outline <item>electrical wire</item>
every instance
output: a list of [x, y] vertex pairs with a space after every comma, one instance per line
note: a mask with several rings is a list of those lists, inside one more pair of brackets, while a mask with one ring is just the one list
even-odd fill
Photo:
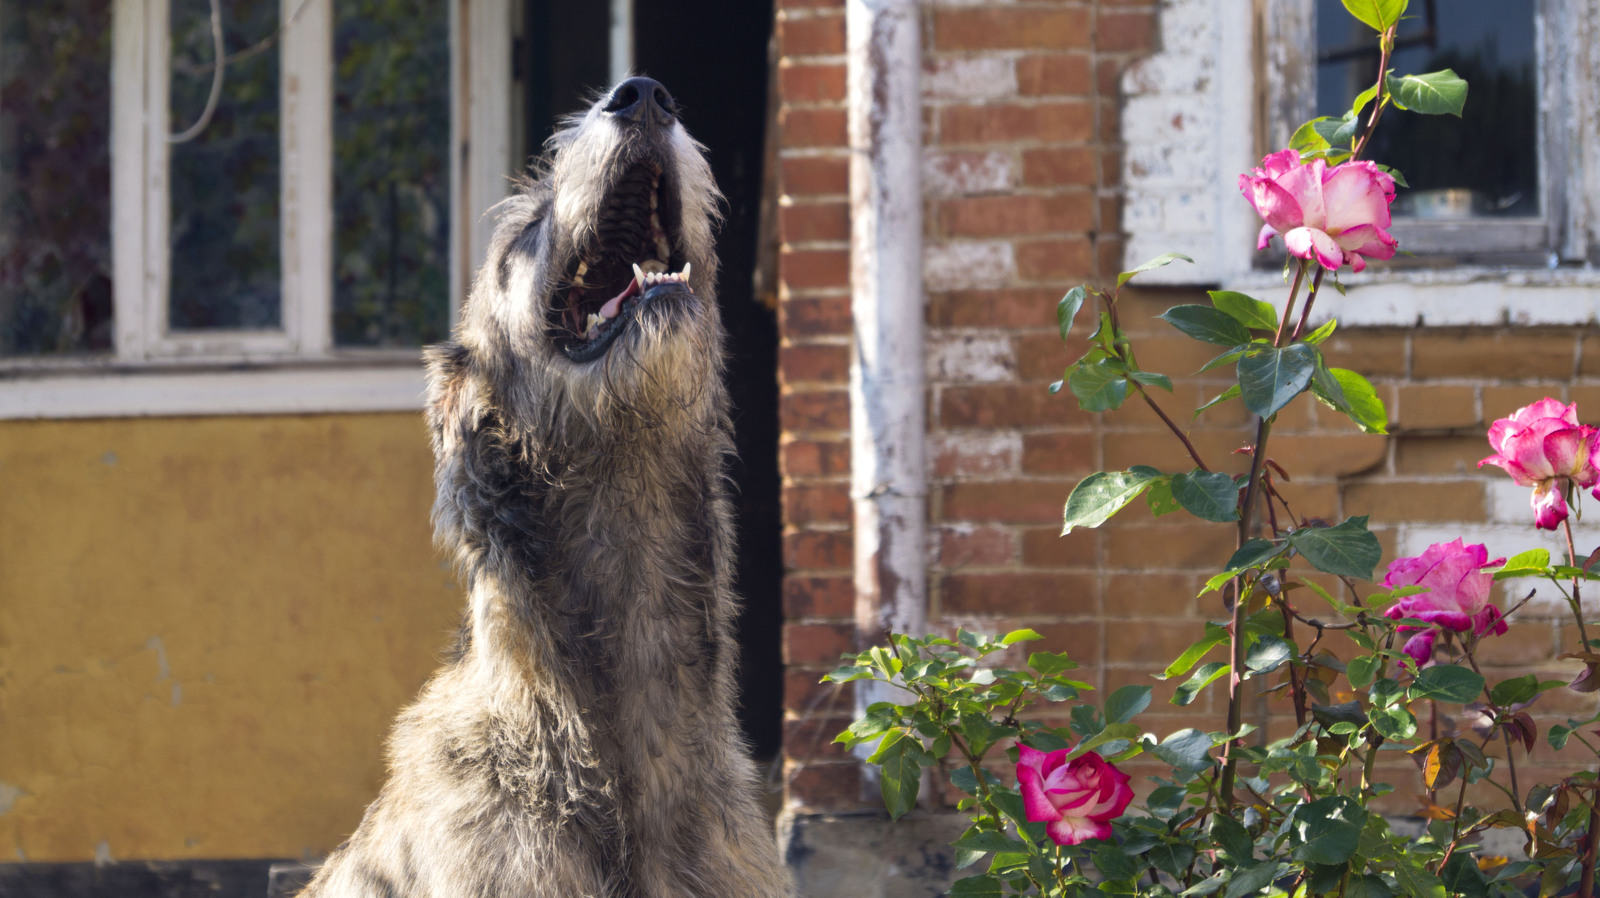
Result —
[[177, 134], [168, 134], [167, 141], [171, 144], [179, 144], [192, 140], [205, 130], [216, 111], [223, 87], [225, 70], [225, 49], [221, 15], [220, 0], [210, 0], [211, 14], [210, 18], [214, 49], [214, 58], [218, 61], [214, 64], [211, 89], [205, 106], [198, 120], [189, 128]]

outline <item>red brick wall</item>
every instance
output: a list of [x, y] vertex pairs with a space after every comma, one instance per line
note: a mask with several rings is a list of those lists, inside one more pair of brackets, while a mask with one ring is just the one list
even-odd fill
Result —
[[[1079, 412], [1071, 397], [1046, 392], [1082, 347], [1064, 347], [1055, 331], [1054, 303], [1074, 283], [1107, 280], [1121, 269], [1118, 76], [1153, 40], [1155, 4], [1133, 0], [1087, 2], [928, 3], [924, 10], [925, 193], [931, 622], [996, 630], [1029, 625], [1083, 664], [1082, 678], [1107, 691], [1132, 681], [1156, 685], [1157, 702], [1140, 722], [1163, 733], [1184, 726], [1221, 729], [1220, 693], [1183, 710], [1164, 703], [1171, 689], [1147, 677], [1196, 637], [1202, 620], [1223, 617], [1217, 597], [1194, 595], [1232, 548], [1231, 529], [1175, 514], [1155, 521], [1140, 503], [1102, 529], [1059, 537], [1061, 505], [1076, 480], [1096, 469], [1143, 463], [1187, 471], [1187, 458], [1151, 412], [1135, 401], [1107, 417]], [[857, 768], [829, 742], [850, 719], [851, 693], [816, 684], [853, 640], [847, 394], [849, 323], [843, 4], [837, 0], [780, 0], [781, 365], [786, 571], [786, 767], [791, 805], [819, 811], [860, 805]], [[1330, 362], [1372, 375], [1397, 425], [1391, 438], [1367, 436], [1304, 398], [1281, 415], [1269, 452], [1290, 467], [1289, 497], [1298, 515], [1330, 518], [1372, 513], [1391, 559], [1401, 525], [1483, 525], [1495, 472], [1479, 473], [1485, 423], [1545, 394], [1578, 401], [1588, 421], [1600, 418], [1600, 337], [1594, 331], [1502, 329], [1365, 330], [1329, 341]], [[1187, 378], [1213, 354], [1152, 317], [1172, 304], [1202, 300], [1197, 290], [1129, 291], [1122, 314], [1144, 366], [1183, 378], [1176, 396], [1157, 395], [1178, 421], [1226, 385]], [[1529, 606], [1522, 625], [1485, 646], [1490, 664], [1532, 665], [1554, 677], [1557, 640], [1573, 643], [1551, 606]], [[1208, 413], [1193, 428], [1192, 439], [1211, 466], [1243, 471], [1244, 413], [1237, 401]], [[1282, 726], [1287, 706], [1262, 702], [1263, 707]], [[1546, 713], [1565, 714], [1571, 701], [1547, 699]], [[1544, 746], [1533, 761], [1553, 760]]]

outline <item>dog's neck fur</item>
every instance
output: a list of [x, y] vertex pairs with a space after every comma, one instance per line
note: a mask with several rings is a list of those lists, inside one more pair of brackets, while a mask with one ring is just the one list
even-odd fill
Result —
[[[455, 553], [471, 592], [463, 659], [494, 698], [485, 713], [508, 714], [555, 690], [585, 710], [596, 730], [609, 730], [612, 716], [636, 726], [649, 719], [636, 744], [659, 755], [662, 741], [719, 702], [685, 701], [685, 688], [716, 697], [731, 696], [732, 659], [724, 647], [732, 637], [729, 603], [732, 543], [723, 467], [732, 449], [724, 391], [716, 378], [695, 394], [652, 407], [650, 417], [629, 408], [611, 408], [593, 428], [590, 415], [541, 410], [534, 423], [507, 421], [506, 404], [496, 399], [517, 392], [487, 372], [474, 371], [465, 350], [434, 355], [435, 392], [446, 400], [433, 403], [438, 493], [435, 515], [440, 540]], [[610, 649], [621, 639], [635, 647], [625, 658]], [[718, 356], [706, 359], [708, 374], [721, 368]]]

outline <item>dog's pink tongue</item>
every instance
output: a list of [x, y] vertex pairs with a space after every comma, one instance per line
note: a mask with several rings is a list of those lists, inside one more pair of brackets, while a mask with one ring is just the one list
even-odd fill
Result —
[[608, 320], [613, 319], [620, 313], [620, 307], [624, 300], [640, 292], [638, 288], [638, 280], [633, 280], [621, 293], [606, 302], [600, 309], [598, 313], [601, 317]]

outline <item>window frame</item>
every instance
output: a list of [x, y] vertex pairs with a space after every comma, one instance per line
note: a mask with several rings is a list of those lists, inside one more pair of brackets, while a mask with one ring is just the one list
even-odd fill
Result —
[[[169, 0], [112, 0], [111, 237], [114, 323], [113, 351], [96, 355], [13, 357], [0, 359], [0, 419], [418, 409], [423, 404], [419, 350], [334, 346], [332, 331], [333, 263], [333, 3], [318, 0], [280, 0], [279, 22], [300, 14], [280, 35], [280, 202], [281, 328], [268, 331], [217, 330], [174, 332], [167, 326], [170, 263], [167, 130], [170, 65]], [[514, 157], [510, 121], [513, 0], [452, 0], [449, 4], [451, 209], [449, 319], [453, 326], [476, 263], [486, 252], [494, 223], [484, 212], [507, 195], [521, 160]]]
[[[1193, 256], [1198, 264], [1169, 266], [1140, 276], [1149, 283], [1221, 285], [1230, 289], [1269, 290], [1280, 284], [1282, 272], [1255, 268], [1254, 237], [1260, 221], [1238, 195], [1233, 180], [1273, 149], [1286, 145], [1292, 129], [1308, 118], [1315, 74], [1313, 0], [1263, 0], [1254, 8], [1228, 0], [1166, 0], [1159, 18], [1163, 50], [1131, 66], [1124, 75], [1125, 260], [1129, 267], [1172, 249]], [[1541, 115], [1541, 181], [1549, 195], [1540, 221], [1429, 223], [1400, 221], [1394, 231], [1404, 247], [1425, 251], [1443, 244], [1455, 252], [1504, 247], [1506, 239], [1527, 241], [1532, 230], [1542, 231], [1544, 266], [1466, 264], [1424, 269], [1370, 269], [1362, 274], [1340, 273], [1350, 295], [1318, 302], [1319, 317], [1337, 315], [1347, 323], [1379, 325], [1522, 323], [1565, 324], [1594, 321], [1600, 258], [1600, 147], [1586, 145], [1580, 136], [1594, 133], [1600, 118], [1600, 0], [1537, 0], [1541, 110], [1562, 110], [1562, 115]], [[1449, 301], [1466, 284], [1495, 287], [1472, 304]]]

